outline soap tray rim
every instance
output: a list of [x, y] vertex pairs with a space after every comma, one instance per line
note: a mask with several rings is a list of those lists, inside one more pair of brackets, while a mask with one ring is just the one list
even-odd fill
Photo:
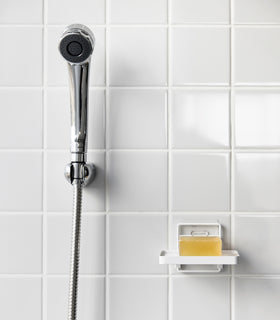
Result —
[[180, 256], [178, 251], [170, 251], [164, 250], [160, 252], [159, 260], [159, 264], [185, 265], [236, 265], [238, 262], [239, 254], [237, 250], [222, 250], [222, 256]]

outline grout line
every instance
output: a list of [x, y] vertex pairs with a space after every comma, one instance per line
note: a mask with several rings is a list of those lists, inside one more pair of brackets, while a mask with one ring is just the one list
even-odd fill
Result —
[[[192, 22], [186, 23], [136, 23], [96, 23], [94, 24], [90, 21], [83, 21], [84, 24], [89, 25], [94, 28], [101, 27], [114, 27], [116, 28], [125, 27], [129, 28], [134, 27], [152, 27], [156, 28], [161, 27], [165, 27], [169, 25], [176, 28], [182, 27], [189, 28], [203, 27], [208, 28], [218, 27], [222, 28], [226, 27], [230, 27], [231, 24], [235, 27], [243, 28], [247, 27], [254, 28], [280, 28], [280, 23], [272, 23], [256, 22], [248, 23], [250, 22], [245, 23], [228, 23], [224, 22], [218, 23], [213, 23], [209, 22], [199, 23]], [[69, 22], [67, 23], [29, 23], [23, 24], [25, 23], [0, 23], [0, 28], [5, 28], [9, 27], [11, 28], [18, 27], [22, 28], [23, 27], [35, 28], [47, 26], [52, 28], [66, 26]]]
[[[267, 154], [276, 153], [274, 154], [280, 153], [280, 148], [278, 147], [273, 148], [273, 147], [267, 148], [269, 147], [261, 148], [238, 148], [234, 147], [232, 148], [208, 149], [187, 149], [189, 148], [182, 149], [170, 148], [171, 152], [184, 153], [231, 153], [232, 149], [236, 153], [248, 153], [252, 154], [257, 153], [263, 153]], [[88, 149], [88, 152], [102, 153], [107, 152], [123, 153], [121, 152], [143, 152], [160, 153], [168, 151], [170, 150], [167, 148], [161, 149], [112, 149], [108, 148], [106, 149]], [[0, 153], [16, 152], [33, 153], [43, 153], [41, 152], [50, 153], [64, 153], [69, 152], [69, 149], [52, 149], [48, 148], [32, 149], [0, 149]]]
[[105, 319], [108, 320], [110, 319], [110, 307], [109, 309], [110, 303], [110, 293], [109, 270], [109, 258], [110, 254], [109, 249], [109, 240], [110, 242], [109, 235], [109, 201], [108, 184], [109, 186], [108, 179], [108, 171], [109, 155], [108, 151], [109, 139], [109, 127], [108, 123], [109, 105], [109, 44], [109, 30], [108, 26], [109, 20], [109, 0], [105, 0], [105, 45], [105, 196], [106, 224], [105, 237], [106, 235], [105, 246], [106, 253], [105, 256], [106, 259], [105, 264]]
[[[168, 212], [168, 226], [167, 235], [168, 247], [170, 251], [170, 249], [172, 230], [172, 193], [171, 180], [172, 182], [171, 173], [171, 164], [172, 166], [171, 157], [172, 157], [171, 150], [171, 96], [172, 72], [172, 41], [171, 18], [171, 10], [172, 2], [171, 0], [167, 0], [167, 20], [168, 24], [167, 33], [167, 121], [166, 125], [167, 135], [168, 162], [167, 173], [167, 200], [168, 202], [167, 206]], [[168, 273], [167, 294], [167, 319], [172, 320], [172, 308], [173, 310], [172, 301], [172, 291], [171, 270], [172, 266], [167, 266]]]
[[46, 59], [47, 49], [46, 23], [47, 13], [47, 0], [43, 0], [43, 39], [42, 62], [43, 63], [42, 70], [43, 98], [43, 168], [43, 182], [42, 186], [43, 192], [43, 222], [43, 230], [42, 235], [43, 239], [42, 244], [43, 248], [42, 253], [42, 320], [47, 320], [47, 267], [47, 225], [46, 221], [47, 217], [46, 194], [46, 158], [47, 136], [47, 125], [46, 90], [47, 68], [47, 57]]
[[[234, 169], [235, 139], [234, 141], [235, 133], [235, 128], [234, 105], [234, 94], [233, 90], [234, 78], [234, 44], [233, 38], [234, 34], [233, 35], [234, 7], [233, 0], [230, 0], [230, 7], [229, 5], [230, 13], [230, 72], [230, 98], [229, 102], [230, 112], [230, 145], [231, 149], [230, 160], [230, 216], [230, 234], [231, 250], [233, 247], [232, 238], [234, 234], [233, 213], [235, 209], [234, 204]], [[235, 307], [234, 302], [234, 266], [230, 266], [230, 271], [230, 319], [234, 320], [234, 311]]]
[[[235, 88], [239, 90], [261, 90], [265, 91], [280, 90], [280, 83], [240, 83], [229, 85], [230, 84], [202, 83], [188, 83], [190, 84], [176, 85], [171, 85], [172, 90], [192, 90], [196, 91], [205, 90], [228, 90], [232, 88]], [[148, 86], [144, 85], [133, 86], [115, 85], [109, 85], [107, 86], [97, 85], [88, 87], [91, 90], [105, 90], [106, 88], [110, 88], [110, 90], [164, 90], [168, 89], [169, 85], [152, 85]], [[42, 85], [34, 86], [10, 86], [1, 85], [0, 90], [42, 90]], [[60, 90], [67, 89], [67, 86], [63, 85], [48, 85], [45, 90]]]

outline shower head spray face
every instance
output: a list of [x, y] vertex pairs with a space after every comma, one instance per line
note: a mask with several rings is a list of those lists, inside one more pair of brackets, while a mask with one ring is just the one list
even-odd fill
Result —
[[70, 88], [71, 132], [71, 163], [66, 168], [65, 174], [67, 179], [72, 183], [76, 180], [83, 180], [85, 186], [89, 178], [89, 174], [91, 170], [90, 165], [86, 164], [87, 148], [87, 129], [88, 107], [89, 73], [90, 63], [92, 52], [93, 54], [95, 40], [93, 34], [90, 29], [85, 26], [79, 24], [75, 24], [67, 27], [63, 33], [59, 43], [59, 50], [63, 58], [68, 62], [69, 82]]
[[94, 43], [95, 41], [94, 36], [90, 29], [85, 26], [77, 24], [75, 24], [67, 27], [62, 36], [60, 40], [59, 46], [59, 50], [64, 59], [70, 63], [79, 64], [89, 60], [92, 54], [94, 47]]

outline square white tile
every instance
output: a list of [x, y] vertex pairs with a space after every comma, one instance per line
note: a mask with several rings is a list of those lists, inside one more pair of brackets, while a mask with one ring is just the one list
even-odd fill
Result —
[[110, 91], [108, 123], [109, 129], [109, 147], [114, 149], [123, 148], [125, 149], [130, 148], [152, 148], [166, 148], [167, 142], [167, 92], [164, 90], [132, 90], [114, 89]]
[[234, 7], [234, 11], [235, 23], [262, 23], [271, 24], [280, 22], [280, 5], [279, 1], [271, 0], [233, 0]]
[[[66, 26], [55, 27], [49, 26], [47, 29], [47, 69], [46, 73], [47, 83], [50, 86], [68, 86], [68, 73], [67, 64], [66, 60], [62, 57], [58, 49], [59, 40]], [[93, 27], [90, 25], [87, 26], [93, 31], [95, 38], [95, 45], [93, 53], [91, 59], [90, 78], [89, 82], [90, 86], [101, 86], [105, 84], [105, 31], [104, 27]]]
[[177, 152], [173, 152], [172, 159], [172, 210], [177, 211], [229, 211], [229, 206], [229, 153], [209, 153]]
[[111, 27], [109, 34], [110, 51], [109, 52], [109, 84], [118, 86], [125, 85], [130, 86], [153, 85], [166, 85], [167, 79], [167, 31], [165, 27], [159, 27], [155, 28], [149, 27]]
[[17, 152], [13, 151], [5, 152], [1, 151], [0, 154], [0, 164], [3, 169], [2, 171], [0, 183], [0, 211], [42, 211], [42, 153], [30, 151], [26, 152]]
[[6, 137], [0, 140], [0, 148], [12, 149], [13, 148], [30, 148], [34, 149], [42, 147], [43, 134], [42, 129], [42, 89], [6, 89], [2, 88], [0, 91], [0, 111], [1, 115], [0, 120], [0, 137]]
[[27, 0], [23, 1], [15, 0], [10, 0], [2, 4], [0, 12], [0, 24], [13, 24], [11, 23], [19, 24], [31, 24], [42, 23], [43, 17], [43, 0]]
[[110, 23], [125, 23], [129, 24], [152, 23], [166, 23], [167, 19], [167, 0], [153, 0], [152, 2], [148, 0], [110, 0], [109, 4], [110, 6], [109, 15]]
[[280, 147], [280, 128], [278, 119], [280, 116], [280, 90], [236, 90], [234, 99], [235, 101], [235, 143], [237, 147]]
[[[48, 211], [72, 211], [72, 197], [73, 189], [71, 185], [64, 176], [64, 171], [66, 164], [70, 162], [70, 152], [63, 151], [52, 152], [54, 151], [49, 151], [46, 156], [46, 165], [47, 169], [46, 178], [46, 205]], [[104, 152], [94, 152], [90, 151], [88, 154], [88, 162], [91, 162], [95, 164], [97, 170], [95, 179], [90, 185], [83, 189], [83, 211], [104, 211], [105, 207], [105, 194], [104, 190], [105, 180], [105, 175]]]
[[208, 83], [220, 85], [224, 85], [229, 83], [229, 71], [230, 67], [229, 54], [229, 29], [226, 27], [175, 27], [172, 31], [172, 35], [173, 39], [172, 44], [173, 60], [172, 73], [174, 85], [197, 84], [206, 84]]
[[280, 216], [266, 215], [237, 215], [235, 218], [235, 248], [239, 251], [240, 257], [239, 263], [235, 268], [237, 274], [280, 274], [280, 257], [277, 253], [279, 249], [278, 245], [280, 240], [279, 230], [280, 224]]
[[235, 281], [235, 309], [234, 311], [236, 319], [241, 320], [245, 320], [249, 319], [260, 320], [267, 318], [270, 320], [278, 320], [280, 311], [279, 299], [280, 291], [280, 283], [279, 279], [271, 278], [250, 278], [238, 277]]
[[42, 280], [39, 278], [6, 278], [0, 277], [0, 297], [1, 301], [0, 316], [1, 319], [10, 320], [22, 319], [35, 320], [41, 320], [42, 306], [41, 298], [42, 294], [41, 283]]
[[0, 246], [1, 256], [0, 273], [7, 273], [5, 274], [16, 273], [21, 274], [25, 273], [29, 274], [33, 273], [41, 273], [42, 269], [42, 216], [38, 214], [27, 215], [23, 214], [0, 214]]
[[[91, 319], [105, 320], [105, 283], [104, 278], [95, 278], [81, 277], [79, 281], [79, 295], [77, 311], [77, 318], [81, 320], [93, 320]], [[68, 311], [68, 278], [52, 277], [47, 277], [47, 320], [52, 320], [67, 319]]]
[[[47, 218], [47, 274], [68, 274], [69, 268], [71, 242], [72, 228], [72, 218], [70, 213], [68, 214], [49, 214]], [[80, 272], [83, 274], [105, 274], [105, 216], [101, 214], [88, 215], [83, 214], [82, 218], [81, 253]]]
[[194, 0], [173, 0], [171, 8], [172, 10], [172, 23], [194, 23], [198, 24], [209, 23], [217, 24], [222, 23], [229, 23], [229, 11], [230, 13], [229, 4], [229, 0]]
[[[47, 147], [51, 149], [69, 149], [70, 147], [70, 94], [68, 88], [49, 88], [47, 92]], [[104, 149], [105, 145], [105, 93], [102, 89], [95, 90], [91, 89], [89, 90], [88, 121], [88, 149]]]
[[0, 86], [40, 86], [42, 83], [42, 47], [43, 43], [42, 38], [42, 27], [33, 27], [23, 26], [19, 27], [11, 26], [0, 26], [0, 38], [5, 47], [5, 50], [1, 50], [0, 55], [0, 67], [1, 73], [0, 82]]
[[109, 250], [110, 254], [109, 265], [109, 270], [110, 274], [161, 274], [166, 273], [167, 269], [164, 265], [159, 265], [158, 258], [160, 251], [167, 248], [167, 215], [155, 214], [138, 215], [129, 213], [131, 214], [118, 214], [110, 215], [109, 220]]
[[109, 319], [112, 320], [157, 320], [167, 320], [167, 279], [161, 278], [135, 278], [131, 277], [127, 278], [116, 278], [110, 278], [109, 307]]
[[163, 211], [167, 210], [167, 156], [166, 152], [157, 152], [153, 151], [149, 152], [131, 151], [132, 152], [120, 151], [111, 151], [109, 154], [109, 160], [107, 174], [107, 184], [109, 192], [109, 209], [112, 211]]
[[234, 203], [236, 211], [280, 211], [280, 200], [278, 191], [280, 187], [280, 154], [275, 153], [237, 153], [235, 156], [235, 183], [234, 190], [235, 196]]
[[52, 24], [72, 24], [78, 22], [85, 24], [94, 24], [105, 23], [105, 0], [81, 0], [77, 1], [73, 0], [62, 0], [58, 1], [52, 0], [48, 0], [47, 19], [47, 23]]
[[229, 92], [226, 90], [218, 90], [173, 90], [172, 95], [171, 118], [171, 132], [172, 148], [224, 148], [229, 147], [229, 119]]
[[173, 278], [172, 281], [171, 294], [173, 302], [172, 314], [173, 320], [179, 320], [186, 315], [192, 319], [203, 319], [207, 318], [211, 315], [210, 319], [223, 320], [230, 320], [230, 278], [226, 277], [182, 277], [178, 278]]
[[234, 33], [234, 53], [233, 57], [234, 73], [234, 82], [237, 84], [248, 84], [252, 83], [267, 84], [279, 84], [280, 80], [280, 62], [279, 58], [280, 52], [280, 45], [277, 40], [280, 36], [280, 28], [276, 27], [236, 27]]

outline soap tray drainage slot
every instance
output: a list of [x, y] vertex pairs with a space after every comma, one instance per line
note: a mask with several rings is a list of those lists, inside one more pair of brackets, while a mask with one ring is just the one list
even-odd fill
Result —
[[238, 263], [239, 253], [235, 250], [222, 250], [222, 254], [219, 256], [180, 256], [178, 244], [181, 236], [198, 237], [218, 237], [222, 238], [222, 229], [219, 223], [186, 223], [182, 224], [177, 224], [177, 251], [167, 251], [163, 250], [160, 254], [159, 259], [159, 264], [173, 265], [177, 265], [177, 271], [183, 273], [218, 273], [223, 269], [223, 265], [234, 265]]

